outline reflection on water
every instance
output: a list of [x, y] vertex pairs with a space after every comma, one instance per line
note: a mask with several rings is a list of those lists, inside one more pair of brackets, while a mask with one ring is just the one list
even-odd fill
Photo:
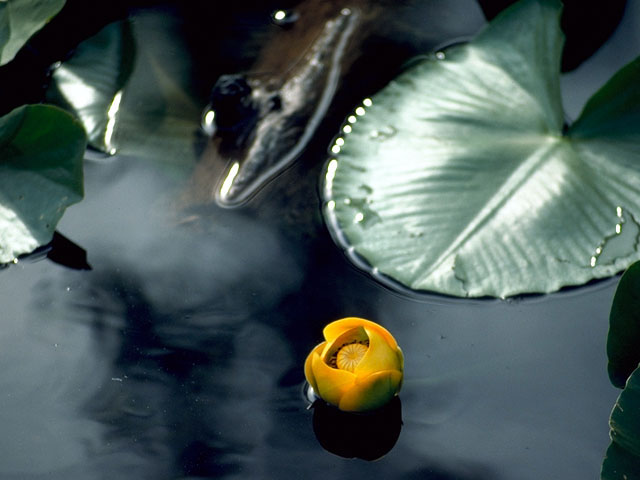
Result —
[[[351, 89], [357, 90], [360, 96], [380, 87], [393, 78], [405, 60], [421, 49], [428, 49], [442, 41], [443, 32], [456, 36], [474, 31], [483, 23], [479, 7], [470, 1], [386, 3], [305, 0], [297, 3], [295, 10], [275, 10], [270, 19], [283, 28], [273, 33], [258, 49], [255, 63], [241, 74], [235, 72], [219, 77], [212, 91], [210, 104], [205, 110], [203, 124], [206, 131], [213, 134], [213, 144], [200, 163], [193, 178], [196, 192], [191, 196], [202, 203], [214, 200], [223, 206], [236, 206], [245, 202], [269, 181], [296, 160], [314, 140], [325, 135], [320, 128], [329, 116], [345, 113], [339, 97]], [[210, 171], [220, 169], [224, 167], [212, 192]], [[457, 22], [452, 22], [451, 17], [462, 10]], [[355, 114], [364, 115], [364, 107], [358, 107]], [[341, 146], [334, 144], [331, 151], [338, 153]], [[380, 45], [387, 53], [380, 56]], [[365, 106], [372, 101], [365, 99]]]
[[[173, 201], [182, 185], [164, 170], [131, 157], [86, 167], [86, 200], [68, 211], [59, 230], [87, 250], [92, 271], [71, 271], [47, 261], [14, 265], [0, 272], [0, 292], [3, 302], [0, 336], [0, 424], [0, 476], [3, 480], [70, 479], [280, 478], [287, 479], [334, 477], [420, 479], [595, 479], [609, 442], [607, 421], [617, 394], [607, 379], [605, 348], [608, 311], [616, 281], [605, 282], [569, 293], [512, 302], [464, 302], [432, 297], [420, 301], [389, 292], [353, 268], [334, 245], [320, 220], [316, 186], [326, 145], [322, 143], [242, 210], [207, 209], [177, 212]], [[392, 329], [405, 354], [405, 381], [401, 394], [403, 426], [394, 448], [378, 461], [347, 460], [323, 450], [313, 432], [313, 416], [301, 394], [303, 361], [328, 321], [351, 315], [370, 318]]]
[[390, 403], [375, 411], [367, 414], [344, 412], [335, 407], [318, 400], [313, 403], [313, 426], [318, 442], [328, 451], [344, 458], [358, 458], [370, 461], [377, 460], [384, 456], [394, 447], [400, 434], [402, 424], [401, 401], [397, 396], [392, 399]]
[[[493, 479], [586, 478], [598, 470], [608, 442], [607, 418], [617, 393], [608, 383], [604, 350], [608, 309], [615, 282], [600, 284], [579, 295], [558, 294], [543, 301], [503, 302], [417, 302], [386, 291], [351, 268], [318, 224], [318, 238], [306, 250], [264, 218], [257, 222], [252, 209], [239, 211], [217, 210], [206, 222], [172, 226], [175, 216], [164, 200], [174, 188], [173, 181], [144, 165], [122, 161], [87, 168], [87, 201], [70, 211], [61, 225], [62, 232], [74, 232], [74, 240], [88, 249], [92, 272], [74, 272], [48, 262], [16, 265], [0, 274], [0, 287], [6, 301], [1, 349], [6, 367], [1, 375], [0, 415], [3, 425], [0, 478], [51, 478], [300, 478], [330, 469], [340, 476], [374, 475], [388, 478]], [[313, 416], [301, 394], [303, 360], [327, 321], [354, 313], [374, 318], [393, 330], [406, 355], [406, 377], [401, 396], [404, 427], [393, 449], [376, 463], [346, 460], [322, 450], [313, 432]], [[87, 229], [86, 218], [96, 219]]]

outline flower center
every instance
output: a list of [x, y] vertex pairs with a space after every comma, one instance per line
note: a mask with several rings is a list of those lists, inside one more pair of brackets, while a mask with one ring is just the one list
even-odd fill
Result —
[[335, 369], [339, 369], [353, 372], [364, 356], [369, 347], [369, 339], [363, 327], [356, 327], [346, 331], [337, 337], [331, 344], [323, 359], [326, 364]]
[[353, 372], [368, 350], [368, 345], [363, 342], [355, 342], [343, 346], [338, 351], [336, 360], [337, 368]]

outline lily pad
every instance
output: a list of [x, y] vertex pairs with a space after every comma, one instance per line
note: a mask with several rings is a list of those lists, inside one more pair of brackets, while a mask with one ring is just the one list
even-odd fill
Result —
[[601, 477], [604, 480], [627, 480], [640, 479], [640, 368], [635, 370], [628, 380], [624, 389], [617, 400], [610, 417], [611, 442], [603, 462]]
[[589, 101], [577, 122], [566, 128], [558, 80], [563, 38], [559, 25], [561, 2], [553, 0], [523, 0], [503, 12], [470, 42], [430, 55], [410, 68], [372, 98], [366, 100], [350, 116], [331, 149], [334, 155], [328, 163], [324, 185], [325, 215], [336, 239], [350, 252], [352, 259], [391, 286], [465, 297], [504, 297], [521, 293], [548, 292], [615, 274], [640, 257], [637, 247], [640, 228], [635, 219], [640, 217], [640, 181], [636, 170], [640, 157], [640, 99], [636, 86], [640, 81], [639, 60], [622, 69]]
[[20, 255], [29, 252], [51, 240], [56, 226], [67, 206], [80, 201], [83, 196], [83, 176], [82, 163], [86, 142], [86, 137], [82, 126], [68, 113], [56, 107], [41, 105], [28, 105], [19, 108], [0, 118], [0, 263], [8, 263]]
[[17, 53], [33, 34], [39, 30], [54, 16], [60, 11], [65, 4], [65, 0], [6, 0], [0, 2], [0, 65], [4, 65], [13, 59]]

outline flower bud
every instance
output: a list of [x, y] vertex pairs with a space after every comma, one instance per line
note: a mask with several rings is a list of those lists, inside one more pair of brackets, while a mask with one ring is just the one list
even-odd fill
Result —
[[322, 332], [326, 340], [315, 347], [308, 356], [305, 362], [305, 376], [317, 396], [326, 402], [336, 406], [341, 410], [351, 412], [370, 411], [381, 407], [388, 403], [400, 390], [403, 377], [403, 353], [394, 338], [385, 328], [371, 321], [354, 317], [349, 317], [329, 323]]

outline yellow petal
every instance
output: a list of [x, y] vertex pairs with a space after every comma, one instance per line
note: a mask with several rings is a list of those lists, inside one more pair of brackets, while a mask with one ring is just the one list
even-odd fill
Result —
[[391, 370], [393, 371], [381, 371], [364, 378], [358, 378], [352, 388], [347, 391], [342, 397], [338, 405], [339, 408], [344, 411], [359, 412], [377, 409], [383, 406], [391, 400], [399, 391], [402, 381], [402, 372]]
[[366, 376], [378, 372], [388, 370], [393, 370], [402, 371], [403, 366], [398, 354], [399, 347], [392, 348], [383, 336], [376, 329], [371, 329], [367, 326], [365, 330], [369, 338], [369, 348], [360, 362], [354, 369], [354, 373], [359, 377]]
[[328, 342], [333, 340], [346, 331], [358, 327], [363, 327], [375, 331], [385, 339], [392, 349], [396, 349], [398, 346], [396, 341], [392, 335], [383, 327], [376, 323], [362, 318], [354, 317], [347, 317], [330, 323], [323, 329], [323, 335]]
[[304, 367], [304, 371], [307, 382], [309, 383], [315, 392], [317, 392], [317, 383], [316, 383], [312, 368], [312, 360], [314, 353], [319, 354], [325, 346], [326, 342], [322, 342], [315, 347], [307, 357], [305, 361]]
[[352, 372], [332, 368], [325, 364], [317, 353], [312, 353], [311, 367], [317, 387], [316, 394], [325, 401], [337, 406], [345, 392], [349, 390], [354, 384], [356, 380], [356, 376]]

